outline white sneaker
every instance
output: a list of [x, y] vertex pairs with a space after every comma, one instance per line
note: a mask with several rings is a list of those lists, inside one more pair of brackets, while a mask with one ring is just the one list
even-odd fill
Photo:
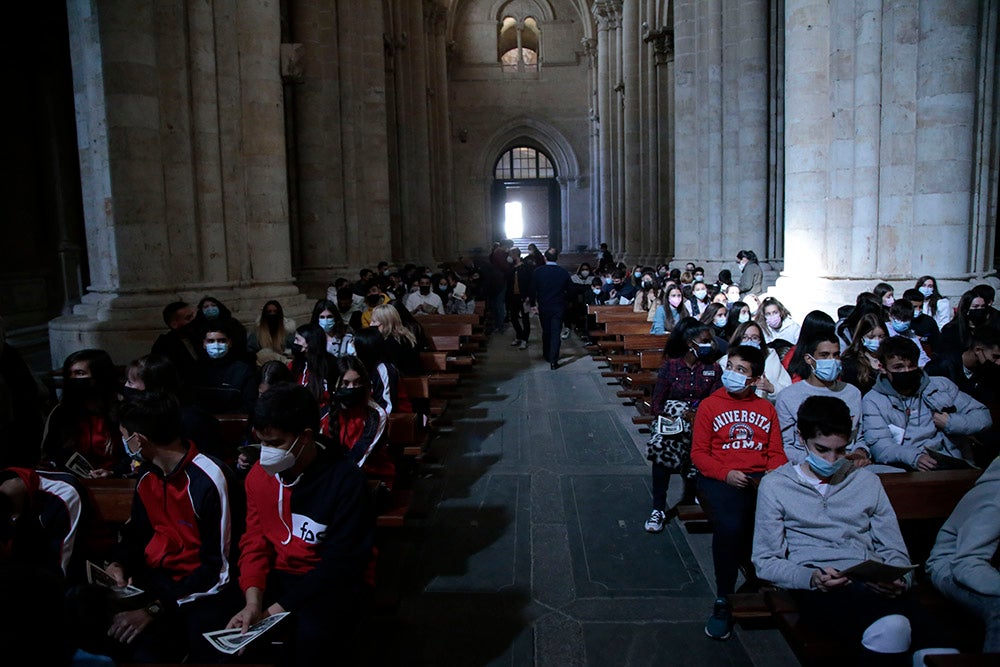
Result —
[[569, 338], [570, 333], [570, 329], [568, 327], [564, 327], [561, 332], [561, 339], [565, 340]]
[[515, 338], [511, 343], [510, 345], [511, 347], [515, 347], [519, 346], [521, 342], [519, 339]]
[[521, 350], [526, 350], [528, 346], [528, 342], [523, 340], [519, 342], [518, 348]]
[[653, 509], [645, 524], [645, 531], [652, 533], [656, 533], [661, 532], [664, 528], [666, 517], [664, 511]]

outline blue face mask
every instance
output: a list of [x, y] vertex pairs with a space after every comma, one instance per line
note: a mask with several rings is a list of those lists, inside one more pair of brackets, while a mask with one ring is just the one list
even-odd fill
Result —
[[814, 359], [816, 365], [814, 371], [815, 376], [822, 381], [831, 382], [838, 378], [842, 369], [841, 361], [838, 359]]
[[132, 460], [138, 463], [143, 463], [144, 461], [139, 451], [134, 452], [130, 449], [128, 441], [137, 435], [134, 433], [127, 438], [123, 437], [122, 440], [125, 451], [128, 457]]
[[333, 317], [319, 317], [318, 322], [322, 329], [327, 333], [331, 332], [335, 325], [335, 321]]
[[811, 470], [819, 477], [825, 479], [829, 479], [842, 472], [846, 466], [850, 465], [850, 461], [845, 458], [841, 458], [832, 463], [827, 461], [816, 454], [812, 451], [808, 450], [806, 461]]
[[205, 306], [202, 311], [204, 316], [209, 319], [214, 319], [220, 316], [220, 310], [218, 306]]
[[890, 325], [895, 332], [901, 334], [906, 333], [910, 328], [910, 322], [902, 322], [895, 319], [890, 320]]
[[592, 288], [592, 292], [596, 295], [602, 294], [601, 293], [602, 290], [599, 288]]
[[740, 345], [746, 345], [757, 349], [761, 349], [761, 343], [756, 340], [743, 340]]
[[741, 324], [748, 322], [750, 320], [750, 316], [749, 313], [740, 313], [738, 316], [738, 322]]
[[210, 342], [205, 345], [206, 352], [209, 357], [213, 359], [218, 359], [224, 357], [228, 351], [228, 343], [222, 342]]
[[613, 281], [613, 278], [611, 277], [604, 277], [603, 280], [604, 284], [610, 285]]
[[723, 316], [724, 317], [719, 317], [714, 319], [714, 325], [718, 328], [724, 328], [727, 322], [727, 318]]
[[738, 393], [744, 390], [746, 387], [748, 379], [747, 377], [733, 370], [724, 370], [722, 377], [722, 383], [726, 390], [732, 393]]
[[642, 277], [642, 273], [639, 271], [638, 271], [633, 274], [636, 279], [640, 279]]
[[881, 342], [879, 339], [863, 338], [862, 343], [867, 350], [871, 352], [877, 352], [880, 346]]
[[934, 292], [934, 288], [932, 287], [921, 286], [918, 289], [921, 294], [926, 298], [928, 298], [932, 296]]

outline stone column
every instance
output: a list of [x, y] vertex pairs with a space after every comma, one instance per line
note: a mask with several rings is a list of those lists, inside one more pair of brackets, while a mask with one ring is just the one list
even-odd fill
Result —
[[980, 6], [975, 0], [963, 0], [946, 5], [931, 1], [881, 0], [847, 1], [789, 0], [786, 4], [786, 120], [785, 269], [774, 290], [796, 311], [820, 303], [829, 313], [883, 279], [901, 290], [913, 286], [916, 275], [934, 274], [946, 295], [955, 297], [967, 288], [966, 280], [982, 276], [983, 265], [975, 263], [969, 250], [978, 246], [972, 223], [975, 132]]
[[454, 226], [454, 201], [451, 188], [452, 165], [445, 32], [447, 21], [447, 9], [436, 2], [426, 1], [424, 6], [425, 22], [428, 41], [428, 51], [427, 58], [429, 70], [428, 101], [431, 117], [431, 152], [433, 183], [432, 199], [433, 205], [435, 238], [433, 247], [435, 264], [453, 259], [456, 253]]
[[104, 347], [120, 364], [147, 352], [157, 333], [164, 328], [159, 312], [168, 301], [211, 294], [228, 305], [244, 322], [255, 320], [264, 301], [278, 297], [292, 317], [303, 315], [309, 306], [291, 282], [277, 5], [260, 0], [183, 7], [147, 1], [73, 0], [68, 6], [86, 233], [91, 282], [80, 306], [49, 324], [53, 365], [59, 365], [68, 353], [84, 347]]
[[592, 7], [598, 26], [597, 49], [597, 87], [598, 109], [597, 121], [600, 149], [600, 159], [595, 164], [596, 177], [594, 187], [600, 194], [600, 239], [598, 243], [606, 242], [610, 245], [614, 242], [612, 222], [613, 211], [612, 160], [612, 117], [611, 100], [613, 83], [610, 71], [611, 57], [610, 34], [612, 18], [609, 3], [599, 0]]
[[633, 0], [622, 4], [620, 34], [622, 53], [622, 103], [623, 107], [622, 122], [623, 143], [621, 155], [622, 163], [622, 217], [624, 244], [622, 251], [632, 261], [640, 261], [648, 250], [644, 243], [642, 208], [645, 191], [643, 184], [643, 155], [641, 139], [644, 129], [641, 125], [640, 105], [643, 95], [640, 71], [640, 51], [639, 46], [641, 37], [639, 0]]

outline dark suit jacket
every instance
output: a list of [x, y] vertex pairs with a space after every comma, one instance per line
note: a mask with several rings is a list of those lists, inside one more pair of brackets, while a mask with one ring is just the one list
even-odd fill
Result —
[[536, 268], [533, 274], [529, 294], [531, 305], [537, 305], [540, 312], [562, 312], [565, 308], [572, 289], [572, 281], [569, 272], [556, 264], [548, 263], [544, 266]]

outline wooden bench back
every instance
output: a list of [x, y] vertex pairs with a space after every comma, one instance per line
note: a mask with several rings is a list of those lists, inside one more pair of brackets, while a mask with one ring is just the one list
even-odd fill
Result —
[[883, 486], [897, 516], [897, 520], [945, 519], [949, 516], [957, 504], [982, 473], [980, 469], [921, 472], [879, 473]]
[[647, 312], [633, 312], [630, 306], [624, 306], [621, 312], [611, 312], [603, 313], [595, 319], [599, 325], [611, 322], [630, 321], [643, 322], [647, 321]]
[[633, 334], [622, 336], [623, 348], [626, 351], [633, 351], [644, 352], [654, 351], [658, 352], [662, 355], [662, 351], [667, 341], [667, 336], [651, 334], [647, 333]]
[[404, 385], [407, 396], [413, 399], [426, 399], [430, 397], [429, 386], [429, 381], [427, 376], [415, 376], [401, 377], [400, 382]]
[[663, 362], [663, 357], [661, 349], [648, 349], [639, 351], [640, 363], [640, 369], [651, 371], [659, 369]]
[[468, 322], [457, 322], [447, 323], [435, 322], [423, 324], [423, 329], [425, 336], [429, 337], [448, 336], [471, 336], [473, 332], [473, 325]]
[[458, 352], [461, 348], [460, 337], [456, 335], [431, 335], [427, 337], [428, 345], [432, 351], [447, 352]]
[[643, 334], [648, 334], [650, 330], [651, 325], [644, 319], [640, 321], [610, 321], [605, 323], [605, 334], [610, 335]]
[[418, 321], [424, 328], [430, 325], [463, 323], [475, 326], [482, 324], [482, 316], [475, 314], [458, 314], [448, 315], [429, 314], [418, 317]]

